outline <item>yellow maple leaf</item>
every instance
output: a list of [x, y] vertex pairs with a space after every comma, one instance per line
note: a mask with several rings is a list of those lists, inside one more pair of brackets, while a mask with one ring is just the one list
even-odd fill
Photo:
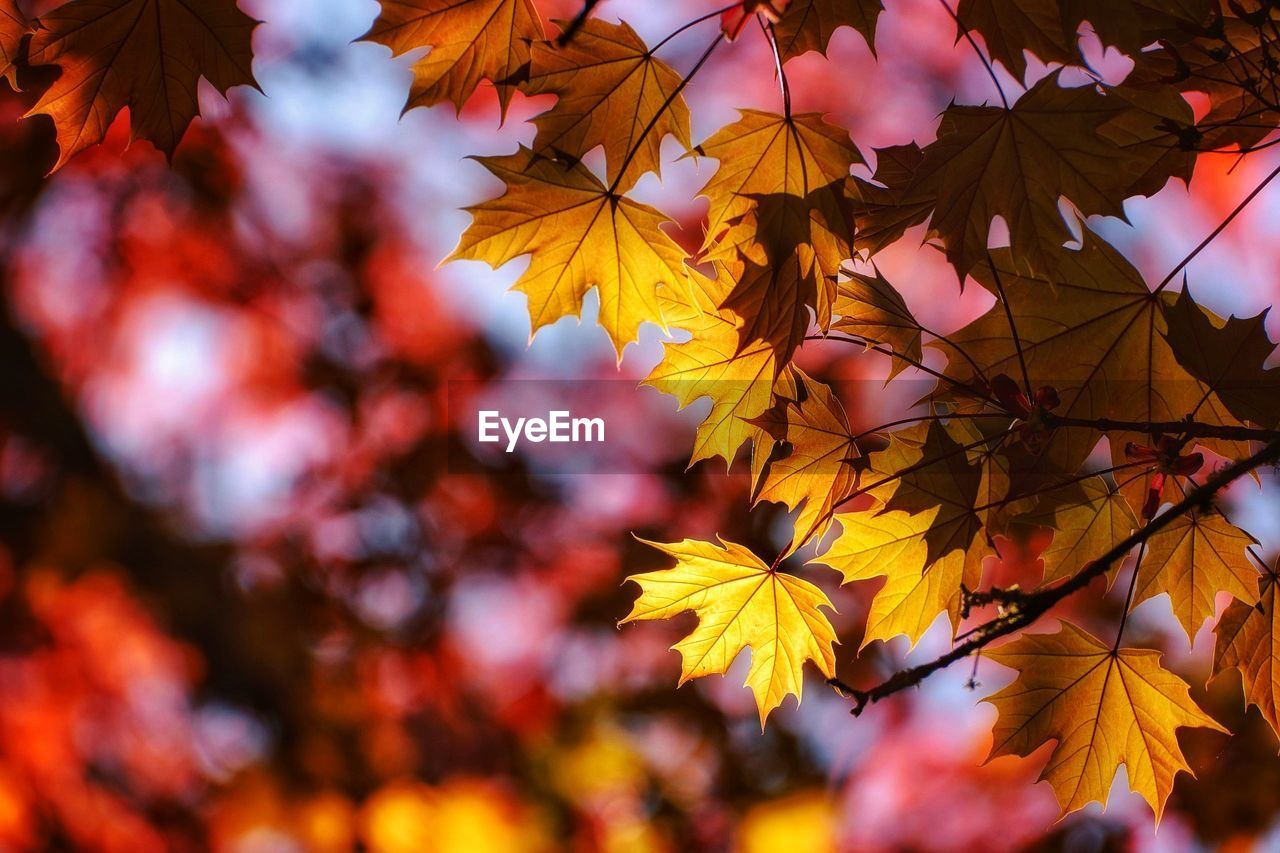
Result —
[[668, 618], [692, 610], [699, 618], [697, 629], [672, 647], [682, 655], [681, 684], [703, 675], [724, 673], [743, 648], [751, 647], [751, 664], [746, 681], [756, 699], [762, 727], [769, 713], [789, 694], [801, 700], [803, 662], [811, 659], [826, 678], [833, 676], [835, 632], [821, 607], [835, 609], [821, 589], [802, 579], [772, 570], [746, 548], [730, 542], [715, 543], [687, 540], [674, 544], [645, 542], [677, 560], [675, 568], [629, 576], [642, 590], [625, 622]]
[[[1020, 517], [1019, 523], [1036, 524], [1053, 529], [1053, 538], [1041, 555], [1044, 565], [1043, 583], [1051, 583], [1074, 576], [1090, 562], [1124, 539], [1139, 525], [1135, 513], [1118, 489], [1113, 488], [1101, 477], [1091, 477], [1076, 484], [1069, 499], [1056, 501]], [[1113, 579], [1118, 567], [1117, 563], [1107, 574]]]
[[838, 316], [831, 326], [832, 331], [843, 332], [866, 339], [868, 345], [885, 344], [903, 358], [891, 358], [889, 376], [890, 380], [909, 366], [909, 362], [920, 363], [923, 359], [921, 340], [923, 330], [910, 311], [902, 297], [889, 281], [877, 269], [871, 276], [851, 271], [837, 283], [833, 313]]
[[799, 509], [794, 525], [794, 534], [788, 554], [815, 537], [820, 537], [830, 526], [834, 507], [854, 490], [858, 474], [850, 462], [860, 455], [849, 429], [843, 407], [830, 386], [799, 373], [799, 401], [787, 400], [755, 421], [777, 442], [787, 442], [791, 451], [783, 457], [771, 457], [754, 500], [781, 503], [793, 510]]
[[813, 263], [814, 253], [808, 245], [800, 245], [773, 259], [760, 264], [740, 256], [738, 262], [724, 264], [734, 283], [722, 306], [740, 326], [740, 341], [743, 348], [762, 340], [772, 347], [780, 364], [789, 363], [803, 344], [810, 327], [809, 308], [815, 305], [825, 305], [823, 325], [829, 322], [834, 280], [824, 277]]
[[[718, 159], [716, 174], [699, 190], [710, 201], [705, 249], [716, 259], [734, 261], [739, 255], [758, 265], [781, 262], [796, 246], [810, 247], [809, 261], [824, 275], [835, 276], [841, 262], [849, 257], [845, 186], [852, 164], [863, 161], [844, 130], [825, 122], [819, 113], [802, 114], [789, 117], [753, 110], [742, 110], [740, 120], [719, 130], [689, 154]], [[815, 305], [821, 322], [825, 310], [829, 316], [829, 305]]]
[[769, 438], [762, 428], [750, 421], [770, 408], [776, 390], [794, 395], [794, 385], [785, 377], [778, 377], [778, 361], [772, 346], [759, 340], [745, 346], [741, 344], [741, 324], [733, 314], [718, 307], [730, 284], [727, 271], [720, 267], [714, 280], [692, 269], [690, 291], [664, 289], [660, 295], [664, 318], [671, 325], [693, 333], [689, 342], [664, 342], [663, 357], [643, 382], [676, 398], [682, 408], [705, 396], [712, 400], [712, 408], [698, 428], [690, 463], [719, 456], [730, 465], [742, 444], [750, 439]]
[[599, 321], [619, 352], [636, 337], [641, 322], [663, 323], [658, 287], [687, 288], [683, 251], [659, 226], [668, 220], [658, 210], [612, 193], [582, 164], [566, 165], [523, 148], [513, 155], [476, 158], [507, 185], [505, 195], [467, 208], [474, 220], [447, 261], [460, 259], [481, 260], [496, 268], [522, 255], [531, 254], [530, 264], [513, 287], [527, 295], [532, 333], [564, 316], [579, 314], [586, 291], [596, 287], [600, 298]]
[[[904, 634], [914, 645], [941, 613], [947, 613], [953, 630], [959, 623], [963, 586], [975, 590], [981, 579], [983, 561], [994, 551], [987, 540], [977, 535], [992, 512], [979, 506], [979, 496], [1000, 493], [1007, 479], [985, 444], [974, 440], [986, 438], [971, 422], [930, 420], [891, 433], [889, 447], [870, 455], [870, 468], [863, 474], [864, 488], [877, 504], [870, 510], [836, 515], [842, 532], [825, 552], [813, 561], [841, 571], [846, 582], [885, 577], [868, 614], [863, 644]], [[964, 443], [951, 436], [953, 430]]]
[[842, 513], [834, 516], [842, 531], [829, 548], [811, 562], [840, 571], [846, 582], [885, 578], [885, 584], [876, 592], [866, 619], [866, 628], [861, 648], [876, 640], [886, 641], [898, 635], [906, 635], [913, 647], [941, 614], [947, 613], [953, 630], [959, 624], [962, 585], [975, 590], [981, 579], [981, 566], [986, 553], [976, 546], [966, 551], [954, 551], [931, 563], [928, 557], [927, 534], [944, 508], [940, 506], [913, 515], [904, 511]]
[[1253, 537], [1233, 525], [1219, 513], [1194, 510], [1182, 515], [1148, 539], [1145, 557], [1139, 565], [1135, 588], [1134, 605], [1164, 593], [1169, 595], [1174, 613], [1191, 641], [1203, 622], [1214, 614], [1216, 593], [1223, 590], [1241, 601], [1252, 601], [1256, 587], [1257, 572], [1246, 556], [1247, 549], [1256, 543]]
[[[983, 482], [989, 475], [987, 461], [991, 454], [971, 440], [961, 443], [952, 436], [952, 430], [969, 439], [968, 425], [945, 426], [935, 419], [928, 423], [918, 457], [902, 457], [908, 464], [891, 474], [897, 479], [897, 486], [884, 505], [887, 510], [902, 510], [914, 514], [938, 509], [924, 535], [929, 565], [953, 551], [967, 551], [983, 526], [983, 518], [976, 509]], [[881, 469], [876, 469], [870, 477], [877, 477]], [[978, 451], [971, 459], [969, 451]]]
[[380, 0], [381, 12], [364, 39], [388, 46], [396, 56], [427, 46], [431, 50], [413, 65], [414, 78], [405, 109], [451, 101], [459, 112], [482, 80], [488, 80], [496, 87], [503, 115], [518, 84], [527, 76], [532, 44], [543, 39], [541, 20], [531, 0]]
[[1280, 666], [1280, 626], [1277, 622], [1277, 577], [1275, 569], [1269, 569], [1258, 579], [1259, 589], [1256, 602], [1233, 600], [1228, 606], [1215, 628], [1216, 640], [1213, 668], [1214, 678], [1232, 667], [1240, 671], [1248, 703], [1256, 705], [1275, 731], [1280, 734]]
[[822, 329], [830, 324], [836, 277], [841, 262], [851, 256], [852, 211], [845, 191], [851, 165], [862, 160], [844, 131], [825, 122], [820, 114], [785, 116], [744, 109], [739, 121], [722, 128], [689, 154], [719, 159], [715, 174], [699, 192], [710, 200], [705, 247], [705, 259], [727, 265], [736, 282], [722, 305], [742, 320], [742, 345], [761, 339], [773, 345], [780, 363], [788, 363], [805, 337], [812, 308]]
[[63, 71], [27, 115], [47, 114], [54, 120], [60, 152], [55, 171], [81, 150], [101, 142], [119, 111], [129, 108], [132, 137], [146, 139], [171, 156], [198, 110], [197, 91], [199, 79], [207, 79], [222, 95], [236, 85], [256, 85], [251, 68], [251, 34], [258, 23], [238, 9], [235, 0], [71, 0], [42, 15], [31, 38], [27, 60], [31, 66], [55, 65]]
[[1178, 771], [1190, 771], [1174, 734], [1179, 727], [1201, 727], [1227, 731], [1192, 702], [1185, 682], [1159, 665], [1159, 651], [1127, 648], [1116, 651], [1079, 628], [1063, 621], [1059, 633], [1026, 635], [987, 653], [987, 657], [1020, 673], [1014, 682], [986, 699], [998, 710], [991, 757], [1007, 755], [1028, 756], [1049, 740], [1057, 741], [1040, 778], [1051, 783], [1064, 815], [1096, 800], [1105, 804], [1112, 781], [1121, 764], [1125, 765], [1130, 788], [1149, 802], [1158, 822]]
[[[624, 21], [616, 24], [590, 17], [566, 46], [544, 41], [533, 45], [532, 70], [522, 90], [529, 94], [554, 94], [559, 98], [553, 107], [532, 119], [538, 130], [533, 145], [535, 150], [553, 149], [577, 160], [597, 146], [604, 146], [607, 178], [617, 191], [625, 191], [646, 171], [660, 171], [660, 146], [666, 135], [673, 135], [686, 149], [691, 147], [688, 106], [678, 94], [682, 77], [668, 65], [653, 56], [639, 36]], [[628, 157], [627, 174], [619, 178]]]

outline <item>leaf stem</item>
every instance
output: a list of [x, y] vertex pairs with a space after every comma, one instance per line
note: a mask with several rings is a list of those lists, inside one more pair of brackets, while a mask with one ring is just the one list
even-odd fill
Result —
[[992, 81], [1003, 105], [1006, 110], [1010, 109], [1010, 105], [991, 63], [990, 59], [986, 56], [973, 37], [968, 27], [962, 21], [946, 0], [938, 0], [952, 18], [962, 36], [967, 41], [981, 61], [988, 75]]
[[1128, 587], [1120, 621], [1112, 648], [1113, 655], [1117, 652], [1127, 623], [1140, 572], [1147, 547], [1147, 541], [1143, 540], [1139, 545], [1138, 555], [1133, 567], [1132, 576]]
[[1018, 332], [1011, 307], [1004, 289], [998, 269], [989, 251], [987, 259], [1010, 330], [1013, 340], [1023, 380], [1024, 388], [1028, 401], [1033, 399], [1033, 392], [1021, 339]]
[[649, 55], [654, 54], [670, 41], [690, 29], [710, 19], [718, 17], [742, 4], [740, 3], [732, 3], [707, 13], [687, 22], [663, 38], [648, 50]]
[[772, 23], [768, 23], [762, 18], [757, 16], [761, 29], [766, 36], [771, 48], [775, 66], [775, 74], [778, 80], [784, 104], [784, 117], [789, 121], [792, 114], [791, 94], [788, 80], [783, 66], [783, 62], [778, 45], [774, 28]]

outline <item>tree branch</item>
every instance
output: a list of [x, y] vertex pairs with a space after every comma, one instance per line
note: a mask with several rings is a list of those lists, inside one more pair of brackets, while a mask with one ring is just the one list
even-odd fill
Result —
[[973, 630], [969, 639], [928, 663], [902, 670], [868, 691], [854, 688], [835, 678], [829, 679], [828, 684], [855, 703], [851, 713], [856, 717], [870, 704], [918, 684], [935, 672], [983, 648], [995, 640], [1032, 624], [1058, 603], [1073, 593], [1087, 586], [1133, 549], [1189, 511], [1207, 506], [1218, 492], [1234, 481], [1260, 467], [1280, 462], [1280, 438], [1276, 438], [1247, 459], [1238, 461], [1218, 472], [1176, 505], [1111, 548], [1076, 575], [1057, 586], [1026, 594], [1013, 590], [991, 591], [980, 594], [1005, 606], [1004, 612]]
[[1271, 441], [1280, 438], [1280, 430], [1208, 424], [1187, 419], [1175, 421], [1124, 421], [1102, 418], [1095, 419], [1061, 416], [1048, 412], [1043, 412], [1040, 417], [1045, 426], [1051, 429], [1061, 427], [1082, 427], [1095, 429], [1102, 432], [1122, 431], [1152, 434], [1161, 433], [1173, 435], [1183, 435], [1189, 438], [1214, 438], [1237, 441]]

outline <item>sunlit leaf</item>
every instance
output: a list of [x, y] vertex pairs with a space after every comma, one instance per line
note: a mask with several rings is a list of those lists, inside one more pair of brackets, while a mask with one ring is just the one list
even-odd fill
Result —
[[532, 255], [528, 268], [513, 287], [527, 295], [533, 332], [563, 316], [579, 314], [586, 291], [596, 287], [600, 297], [599, 321], [619, 351], [636, 338], [641, 322], [662, 323], [658, 287], [686, 288], [683, 250], [659, 227], [667, 220], [658, 210], [612, 193], [581, 163], [567, 166], [523, 148], [517, 154], [477, 159], [506, 184], [504, 195], [468, 208], [474, 219], [449, 259], [483, 260], [496, 268], [523, 255]]
[[1280, 732], [1280, 665], [1280, 626], [1277, 622], [1277, 577], [1273, 568], [1259, 576], [1257, 599], [1233, 600], [1227, 607], [1215, 628], [1216, 640], [1213, 668], [1214, 677], [1233, 667], [1240, 671], [1248, 703], [1256, 705], [1275, 731]]
[[[608, 180], [624, 192], [645, 172], [660, 170], [660, 145], [666, 136], [671, 135], [686, 148], [690, 147], [689, 108], [677, 94], [682, 78], [672, 68], [652, 55], [635, 31], [624, 22], [616, 24], [592, 18], [563, 46], [553, 41], [534, 44], [531, 71], [522, 89], [529, 94], [556, 94], [555, 106], [532, 119], [538, 130], [532, 147], [537, 151], [551, 150], [578, 160], [596, 146], [604, 146]], [[625, 179], [619, 180], [621, 169], [634, 150]]]
[[826, 595], [810, 582], [772, 570], [742, 545], [687, 540], [671, 544], [646, 542], [677, 560], [675, 568], [628, 577], [642, 590], [625, 622], [668, 618], [689, 610], [698, 615], [697, 628], [673, 647], [682, 655], [681, 684], [695, 677], [725, 672], [743, 648], [751, 648], [751, 663], [746, 682], [755, 695], [762, 726], [770, 713], [789, 694], [801, 699], [803, 663], [811, 659], [826, 677], [833, 675], [835, 633], [822, 607], [834, 609]]
[[413, 65], [414, 77], [405, 109], [450, 101], [458, 111], [484, 79], [495, 85], [504, 115], [515, 89], [528, 75], [532, 44], [544, 38], [541, 20], [531, 0], [380, 0], [381, 12], [364, 39], [388, 46], [396, 56], [421, 48], [429, 48], [428, 54]]
[[850, 463], [859, 456], [842, 405], [829, 386], [802, 376], [799, 390], [800, 402], [788, 400], [756, 421], [777, 441], [785, 442], [789, 449], [783, 456], [772, 456], [756, 494], [756, 500], [777, 502], [798, 511], [791, 551], [816, 536], [820, 537], [830, 525], [834, 507], [853, 491], [858, 474]]
[[1105, 804], [1117, 770], [1124, 764], [1131, 788], [1148, 802], [1159, 821], [1177, 773], [1190, 770], [1177, 742], [1176, 729], [1194, 726], [1226, 731], [1191, 701], [1186, 683], [1159, 665], [1159, 651], [1127, 648], [1115, 650], [1079, 628], [1064, 622], [1059, 633], [1025, 635], [986, 654], [988, 658], [1018, 671], [1018, 679], [988, 699], [998, 710], [991, 756], [1032, 754], [1050, 739], [1056, 742], [1040, 778], [1051, 783], [1063, 813], [1074, 811], [1095, 800]]
[[1251, 599], [1254, 594], [1257, 571], [1246, 556], [1247, 549], [1256, 543], [1254, 539], [1226, 520], [1220, 513], [1193, 511], [1184, 514], [1148, 539], [1145, 557], [1139, 565], [1133, 605], [1163, 593], [1169, 594], [1174, 614], [1191, 640], [1204, 622], [1215, 613], [1215, 593], [1224, 591], [1243, 601]]

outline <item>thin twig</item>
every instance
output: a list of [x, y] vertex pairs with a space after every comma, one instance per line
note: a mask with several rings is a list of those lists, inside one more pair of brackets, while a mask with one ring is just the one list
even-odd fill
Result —
[[574, 17], [568, 23], [556, 40], [558, 46], [563, 47], [569, 43], [585, 23], [601, 0], [585, 0], [584, 5]]
[[690, 29], [710, 19], [719, 17], [729, 10], [739, 7], [742, 3], [738, 2], [718, 8], [687, 22], [673, 31], [649, 48], [648, 54], [653, 55], [670, 41]]
[[1124, 421], [1107, 418], [1087, 418], [1063, 416], [1050, 412], [1042, 412], [1040, 416], [1043, 424], [1048, 428], [1073, 427], [1091, 428], [1103, 432], [1134, 432], [1152, 435], [1157, 434], [1182, 435], [1188, 438], [1213, 438], [1234, 441], [1269, 441], [1280, 438], [1280, 430], [1211, 424], [1191, 420], [1167, 421]]
[[804, 340], [844, 342], [862, 345], [865, 350], [879, 353], [891, 358], [895, 358], [952, 386], [958, 390], [963, 391], [979, 400], [993, 402], [988, 392], [944, 374], [916, 360], [894, 350], [886, 349], [871, 339], [845, 331], [844, 336], [833, 334], [807, 335]]

